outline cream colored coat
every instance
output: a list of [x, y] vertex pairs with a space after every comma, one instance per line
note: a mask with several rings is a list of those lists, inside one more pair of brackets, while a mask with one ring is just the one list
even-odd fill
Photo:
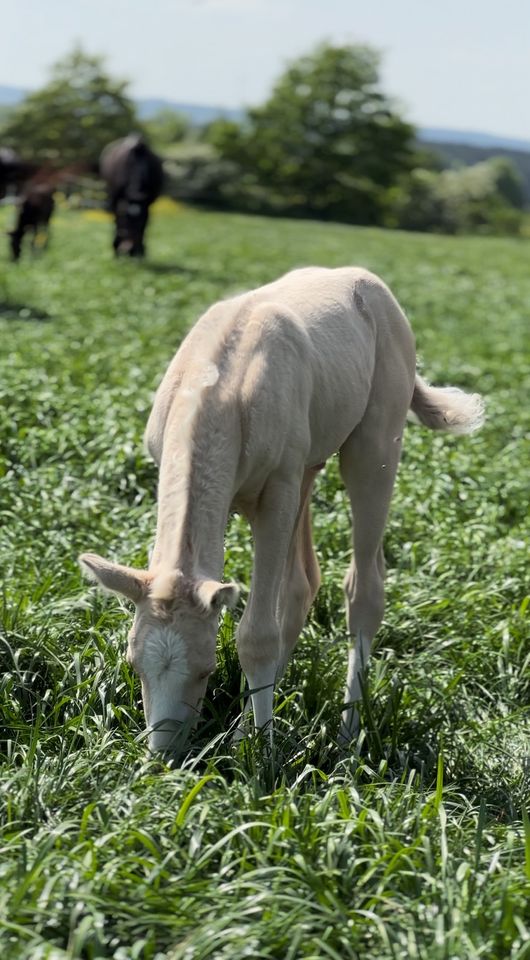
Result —
[[250, 595], [237, 632], [238, 653], [250, 687], [256, 727], [272, 724], [273, 688], [295, 645], [320, 582], [318, 564], [312, 544], [309, 507], [314, 478], [327, 459], [338, 450], [341, 474], [352, 505], [354, 557], [345, 579], [350, 646], [342, 734], [347, 737], [356, 730], [361, 670], [367, 663], [371, 641], [381, 622], [384, 602], [382, 537], [401, 451], [404, 426], [409, 411], [427, 427], [463, 434], [480, 427], [484, 415], [481, 398], [452, 388], [430, 388], [416, 373], [415, 338], [395, 298], [379, 278], [361, 268], [299, 268], [264, 287], [215, 304], [201, 317], [180, 346], [158, 389], [146, 431], [147, 448], [159, 466], [158, 517], [156, 539], [148, 571], [131, 570], [89, 554], [81, 560], [102, 585], [131, 597], [138, 607], [129, 643], [129, 657], [142, 678], [145, 711], [153, 748], [167, 748], [181, 722], [196, 715], [215, 661], [216, 622], [222, 604], [236, 602], [237, 586], [222, 583], [225, 529], [231, 508], [241, 511], [250, 522], [255, 545]]

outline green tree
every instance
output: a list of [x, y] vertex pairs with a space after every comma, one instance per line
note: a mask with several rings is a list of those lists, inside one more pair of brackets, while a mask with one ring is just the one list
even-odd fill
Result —
[[209, 136], [224, 158], [236, 162], [246, 176], [268, 190], [271, 206], [294, 212], [362, 223], [381, 222], [386, 192], [412, 164], [414, 129], [402, 119], [393, 103], [379, 88], [379, 55], [366, 46], [341, 46], [321, 45], [312, 53], [293, 62], [276, 84], [269, 99], [263, 106], [250, 110], [246, 121], [240, 126], [232, 122], [220, 121], [212, 125]]
[[94, 167], [103, 147], [111, 141], [139, 128], [135, 107], [127, 94], [127, 84], [112, 78], [105, 72], [102, 57], [87, 55], [82, 49], [78, 48], [53, 66], [49, 83], [39, 91], [31, 94], [11, 113], [2, 132], [2, 144], [13, 147], [24, 159], [58, 166], [79, 163]]

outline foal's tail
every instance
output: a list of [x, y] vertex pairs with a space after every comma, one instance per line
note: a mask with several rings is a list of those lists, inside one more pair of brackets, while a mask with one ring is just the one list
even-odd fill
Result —
[[435, 387], [428, 385], [417, 373], [410, 409], [411, 413], [410, 418], [433, 430], [439, 430], [455, 434], [467, 434], [478, 430], [484, 422], [484, 402], [480, 394], [468, 394], [455, 387]]

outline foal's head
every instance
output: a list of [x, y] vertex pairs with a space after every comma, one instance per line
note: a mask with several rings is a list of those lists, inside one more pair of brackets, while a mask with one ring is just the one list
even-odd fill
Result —
[[219, 615], [223, 605], [232, 606], [237, 602], [238, 590], [235, 584], [206, 580], [190, 580], [177, 570], [138, 570], [110, 562], [94, 554], [83, 554], [80, 558], [82, 566], [104, 588], [132, 600], [136, 607], [133, 625], [129, 633], [127, 659], [140, 677], [146, 722], [149, 729], [149, 745], [152, 750], [168, 750], [175, 744], [183, 724], [192, 724], [197, 720], [209, 677], [215, 668], [215, 649]]

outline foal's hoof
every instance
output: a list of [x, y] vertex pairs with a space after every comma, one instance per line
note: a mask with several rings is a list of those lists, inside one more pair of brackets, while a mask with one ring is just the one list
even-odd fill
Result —
[[232, 744], [237, 745], [250, 736], [254, 731], [253, 719], [247, 715], [244, 711], [238, 718], [237, 722], [230, 739]]
[[238, 726], [234, 731], [230, 739], [233, 745], [237, 745], [243, 741], [249, 735], [249, 731], [244, 729], [242, 726]]
[[337, 744], [340, 750], [344, 753], [351, 753], [352, 744], [354, 744], [358, 741], [360, 729], [359, 719], [357, 715], [356, 720], [357, 721], [349, 725], [342, 723], [337, 737]]

